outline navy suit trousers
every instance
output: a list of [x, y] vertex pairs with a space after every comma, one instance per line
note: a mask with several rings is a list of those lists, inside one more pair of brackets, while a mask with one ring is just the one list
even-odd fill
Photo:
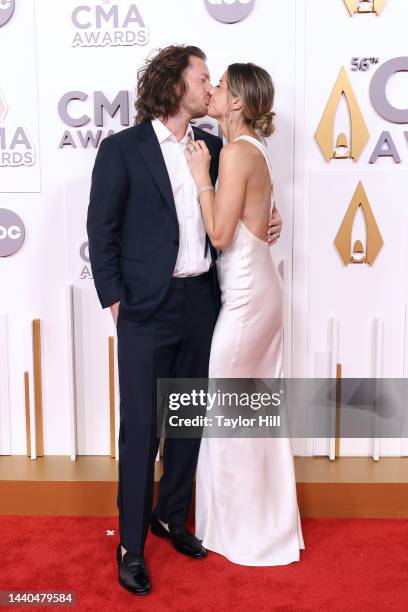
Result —
[[[154, 466], [159, 444], [157, 433], [156, 378], [207, 378], [212, 335], [218, 313], [218, 304], [214, 291], [214, 269], [205, 274], [194, 277], [173, 278], [165, 298], [153, 315], [143, 322], [132, 320], [132, 312], [126, 309], [126, 305], [120, 305], [117, 325], [120, 396], [119, 469], [118, 498], [119, 521], [121, 542], [125, 549], [136, 554], [142, 553], [147, 535], [152, 508], [154, 477]], [[182, 524], [187, 520], [200, 443], [200, 439], [183, 439], [169, 438], [164, 440], [163, 457], [163, 475], [159, 483], [157, 510], [158, 518], [167, 523]]]

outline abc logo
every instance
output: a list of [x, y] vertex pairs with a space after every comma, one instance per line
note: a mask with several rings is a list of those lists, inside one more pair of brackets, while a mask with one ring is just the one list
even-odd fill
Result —
[[236, 23], [247, 17], [252, 11], [255, 4], [255, 0], [205, 0], [205, 4], [208, 11], [216, 20], [225, 23]]
[[0, 0], [0, 27], [4, 25], [10, 20], [14, 13], [15, 9], [15, 0]]
[[0, 209], [0, 257], [6, 257], [15, 254], [23, 245], [25, 237], [25, 228], [23, 222], [19, 216], [12, 211], [5, 209]]

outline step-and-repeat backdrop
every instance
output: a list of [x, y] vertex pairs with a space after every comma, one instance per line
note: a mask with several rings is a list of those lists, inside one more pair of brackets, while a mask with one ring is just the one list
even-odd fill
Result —
[[[0, 426], [0, 454], [56, 455], [117, 455], [119, 394], [117, 381], [115, 328], [108, 312], [101, 309], [93, 287], [85, 227], [91, 169], [101, 139], [134, 123], [133, 104], [137, 70], [153, 50], [174, 43], [198, 44], [206, 53], [212, 78], [216, 82], [229, 63], [252, 60], [269, 70], [276, 86], [276, 131], [268, 144], [276, 182], [277, 204], [285, 223], [281, 238], [272, 252], [285, 286], [285, 375], [299, 378], [320, 377], [407, 377], [407, 261], [408, 99], [406, 33], [408, 5], [404, 0], [87, 0], [0, 0]], [[408, 455], [406, 438], [387, 440], [342, 440], [341, 455]], [[308, 438], [293, 441], [296, 454], [331, 454], [331, 441], [313, 438], [313, 429]], [[217, 134], [218, 126], [205, 117], [196, 123]]]

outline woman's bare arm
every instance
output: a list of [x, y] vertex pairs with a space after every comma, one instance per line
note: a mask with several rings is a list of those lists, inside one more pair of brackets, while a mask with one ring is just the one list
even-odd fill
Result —
[[[201, 208], [207, 233], [214, 247], [218, 249], [224, 249], [232, 242], [238, 222], [242, 214], [244, 205], [247, 180], [247, 168], [238, 143], [230, 143], [222, 149], [219, 162], [218, 185], [216, 193], [212, 191], [206, 191], [200, 195]], [[193, 153], [185, 152], [186, 158], [198, 189], [211, 185], [209, 171], [210, 155], [204, 141], [194, 141], [196, 151]]]

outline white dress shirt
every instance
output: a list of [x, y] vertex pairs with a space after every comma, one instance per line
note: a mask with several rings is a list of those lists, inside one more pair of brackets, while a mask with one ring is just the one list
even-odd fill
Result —
[[179, 250], [173, 276], [179, 277], [194, 276], [207, 272], [211, 264], [211, 256], [209, 248], [205, 257], [206, 232], [200, 207], [197, 201], [197, 189], [184, 155], [184, 150], [189, 140], [194, 140], [194, 134], [191, 124], [187, 126], [186, 133], [180, 142], [158, 118], [152, 120], [152, 125], [158, 139], [170, 179], [179, 225]]

